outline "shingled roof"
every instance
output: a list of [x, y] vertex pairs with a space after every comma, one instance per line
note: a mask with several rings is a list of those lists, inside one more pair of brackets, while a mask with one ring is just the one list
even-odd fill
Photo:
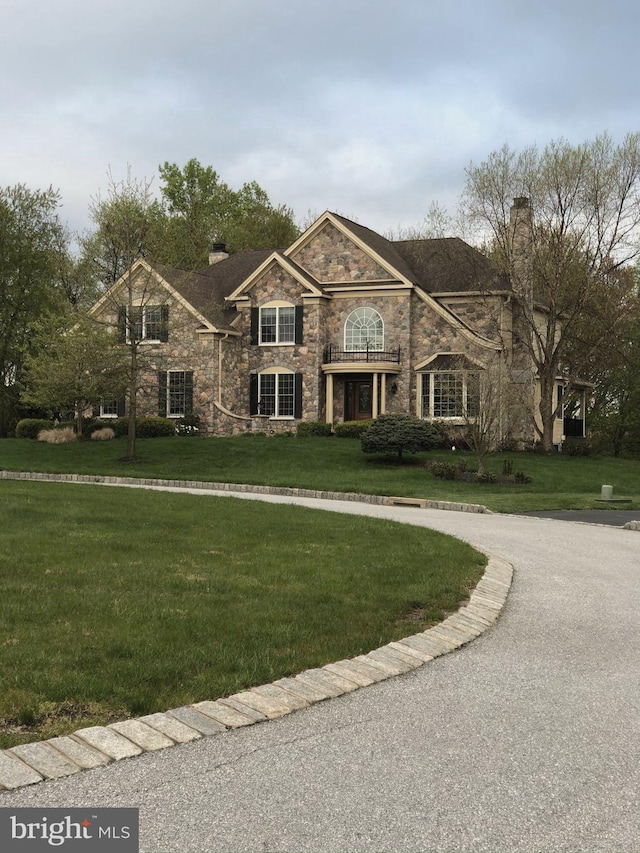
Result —
[[[499, 274], [490, 259], [459, 238], [444, 238], [417, 240], [391, 241], [371, 230], [337, 214], [331, 214], [351, 233], [406, 279], [428, 294], [462, 293], [484, 291], [507, 291], [511, 288], [508, 278]], [[238, 312], [225, 300], [277, 250], [266, 249], [238, 252], [221, 261], [195, 272], [155, 264], [154, 268], [170, 284], [202, 315], [218, 329], [227, 330]], [[299, 269], [300, 277], [321, 288], [322, 284], [317, 282], [291, 259], [286, 262]]]
[[505, 291], [511, 288], [507, 277], [499, 274], [491, 260], [486, 256], [459, 238], [436, 238], [434, 239], [395, 241], [393, 245], [413, 271], [413, 282], [429, 294], [456, 293], [475, 291]]
[[391, 241], [370, 229], [336, 214], [331, 214], [340, 221], [357, 237], [364, 242], [403, 276], [429, 294], [495, 290], [508, 290], [510, 286], [507, 278], [499, 275], [490, 259], [459, 238], [443, 238]]

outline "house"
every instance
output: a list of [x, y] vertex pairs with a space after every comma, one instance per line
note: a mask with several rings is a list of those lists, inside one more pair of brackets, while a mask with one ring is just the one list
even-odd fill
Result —
[[[233, 435], [255, 430], [282, 431], [293, 429], [298, 421], [336, 422], [371, 418], [383, 413], [402, 412], [459, 425], [480, 406], [479, 376], [487, 377], [490, 366], [500, 365], [510, 387], [524, 390], [518, 415], [503, 419], [501, 429], [522, 442], [532, 441], [531, 413], [536, 381], [518, 335], [518, 320], [509, 279], [499, 275], [489, 259], [459, 238], [392, 241], [335, 213], [325, 212], [289, 248], [228, 254], [220, 243], [213, 247], [208, 268], [193, 273], [140, 261], [91, 309], [95, 317], [119, 327], [122, 340], [134, 333], [144, 364], [140, 412], [178, 419], [193, 412], [209, 435]], [[113, 418], [122, 410], [115, 401], [105, 401], [100, 415]], [[561, 441], [563, 422], [559, 420], [557, 442]]]

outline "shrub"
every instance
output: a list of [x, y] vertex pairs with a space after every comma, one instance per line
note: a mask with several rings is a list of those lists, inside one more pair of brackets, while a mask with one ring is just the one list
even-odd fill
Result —
[[128, 432], [129, 420], [128, 416], [123, 416], [125, 417], [120, 417], [110, 423], [111, 428], [113, 429], [117, 438], [126, 437]]
[[28, 418], [21, 420], [17, 423], [15, 433], [17, 438], [31, 439], [36, 440], [41, 431], [54, 428], [51, 420]]
[[104, 427], [97, 429], [93, 430], [90, 435], [90, 439], [96, 441], [100, 441], [111, 440], [115, 438], [115, 433], [113, 429], [109, 427]]
[[339, 438], [361, 438], [369, 429], [374, 422], [374, 421], [370, 419], [368, 420], [348, 421], [336, 424], [334, 428], [335, 436]]
[[74, 428], [69, 426], [61, 428], [45, 429], [41, 430], [38, 434], [37, 441], [53, 444], [57, 444], [70, 443], [76, 441], [78, 437]]
[[179, 419], [175, 424], [175, 430], [176, 434], [186, 436], [198, 436], [200, 433], [201, 420], [199, 415], [195, 414], [189, 414]]
[[463, 479], [463, 475], [467, 473], [468, 465], [466, 459], [460, 459], [455, 462], [449, 462], [438, 460], [428, 462], [425, 467], [437, 478], [447, 480]]
[[390, 455], [396, 455], [398, 462], [402, 459], [403, 453], [415, 453], [436, 448], [440, 439], [439, 432], [428, 422], [410, 415], [400, 414], [379, 415], [361, 438], [362, 449], [364, 453], [384, 453]]
[[590, 443], [586, 439], [569, 437], [568, 436], [562, 446], [563, 452], [574, 457], [588, 457], [591, 453], [591, 448]]
[[304, 438], [312, 436], [332, 436], [332, 425], [323, 421], [315, 421], [313, 422], [302, 422], [298, 424], [296, 433], [298, 438]]
[[136, 426], [136, 433], [139, 438], [149, 438], [175, 436], [176, 432], [176, 427], [175, 422], [167, 418], [155, 417], [143, 417], [138, 420]]

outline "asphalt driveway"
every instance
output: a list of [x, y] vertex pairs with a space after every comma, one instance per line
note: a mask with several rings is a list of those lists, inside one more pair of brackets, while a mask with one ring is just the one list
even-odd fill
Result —
[[512, 562], [516, 572], [510, 598], [499, 622], [478, 640], [411, 673], [314, 706], [281, 719], [55, 781], [0, 794], [0, 806], [139, 806], [142, 851], [155, 851], [430, 851], [639, 851], [640, 847], [640, 591], [640, 532], [527, 517], [485, 515], [306, 500], [296, 502], [348, 513], [358, 512], [427, 526], [453, 534]]

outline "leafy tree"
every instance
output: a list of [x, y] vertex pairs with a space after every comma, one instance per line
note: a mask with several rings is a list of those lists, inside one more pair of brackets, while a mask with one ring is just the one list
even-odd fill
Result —
[[122, 397], [125, 392], [128, 374], [128, 364], [122, 348], [118, 345], [116, 336], [109, 330], [96, 324], [83, 315], [71, 317], [72, 325], [62, 330], [57, 322], [45, 322], [39, 325], [37, 336], [41, 345], [37, 353], [28, 357], [25, 366], [25, 401], [57, 413], [69, 409], [76, 413], [78, 435], [82, 435], [84, 410], [99, 404], [101, 400]]
[[[540, 379], [539, 431], [545, 452], [553, 450], [554, 388], [559, 374], [566, 372], [569, 385], [625, 319], [630, 291], [627, 278], [619, 272], [639, 255], [640, 206], [636, 203], [640, 189], [640, 133], [628, 135], [617, 147], [606, 134], [576, 147], [563, 140], [552, 142], [541, 151], [535, 145], [516, 153], [507, 146], [491, 154], [484, 163], [469, 166], [462, 204], [467, 219], [478, 228], [478, 236], [491, 244], [495, 264], [512, 279], [516, 311], [513, 346], [516, 362], [519, 348], [524, 353]], [[582, 349], [570, 346], [580, 329], [590, 331]]]
[[33, 191], [21, 184], [0, 189], [0, 434], [6, 435], [15, 420], [21, 376], [25, 357], [32, 347], [32, 327], [37, 320], [61, 309], [63, 298], [60, 286], [60, 271], [66, 251], [65, 234], [57, 214], [59, 195], [53, 189]]
[[197, 269], [206, 266], [211, 245], [217, 242], [225, 243], [229, 251], [287, 246], [299, 235], [291, 209], [283, 205], [274, 207], [263, 189], [255, 182], [246, 183], [237, 192], [224, 182], [213, 168], [202, 166], [197, 159], [190, 159], [182, 169], [177, 164], [166, 162], [159, 168], [162, 183], [160, 188], [164, 218], [161, 224], [164, 233], [158, 241], [156, 259], [173, 266], [186, 269]]
[[361, 438], [361, 447], [363, 452], [367, 454], [376, 453], [383, 453], [396, 456], [398, 462], [402, 461], [403, 453], [414, 453], [431, 450], [438, 446], [440, 435], [437, 429], [430, 423], [413, 416], [404, 414], [381, 414], [363, 434]]

